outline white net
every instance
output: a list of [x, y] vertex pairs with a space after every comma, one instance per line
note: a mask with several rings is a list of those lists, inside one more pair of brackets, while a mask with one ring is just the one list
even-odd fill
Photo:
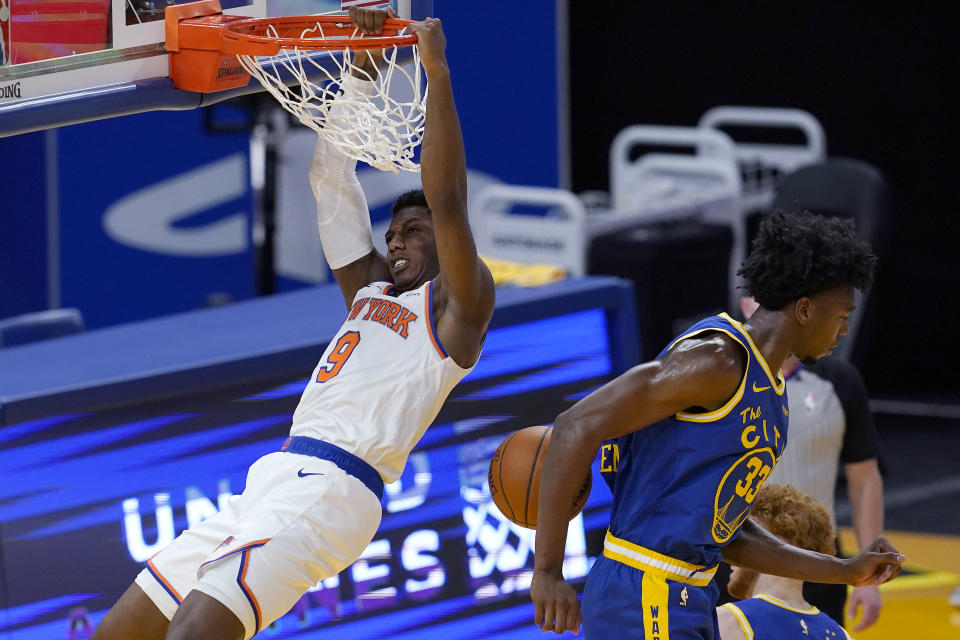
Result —
[[[277, 56], [261, 57], [237, 55], [241, 65], [269, 91], [285, 109], [349, 156], [379, 169], [396, 173], [402, 170], [417, 172], [421, 169], [415, 161], [415, 151], [422, 139], [425, 118], [427, 86], [421, 70], [419, 53], [415, 43], [412, 47], [412, 60], [404, 65], [398, 62], [399, 47], [395, 45], [375, 51], [383, 56], [378, 72], [368, 72], [354, 62], [365, 53], [345, 49], [341, 51], [316, 51], [300, 48], [282, 49]], [[324, 35], [320, 22], [305, 30], [300, 37], [333, 39]], [[268, 26], [267, 34], [277, 38], [276, 30]], [[336, 109], [331, 109], [336, 99]]]

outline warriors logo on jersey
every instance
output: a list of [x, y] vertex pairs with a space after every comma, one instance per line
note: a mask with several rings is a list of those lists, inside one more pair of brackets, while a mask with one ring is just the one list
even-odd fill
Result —
[[685, 562], [706, 566], [716, 564], [720, 558], [719, 548], [730, 541], [748, 516], [755, 496], [773, 469], [786, 444], [787, 424], [785, 386], [782, 376], [774, 376], [753, 341], [740, 323], [724, 314], [702, 320], [676, 339], [663, 353], [685, 339], [717, 333], [725, 334], [743, 348], [747, 366], [738, 389], [724, 406], [709, 412], [684, 411], [639, 431], [608, 442], [601, 447], [601, 471], [615, 493], [610, 531], [615, 536]]
[[718, 543], [726, 543], [750, 513], [750, 506], [775, 465], [783, 449], [780, 429], [777, 424], [768, 425], [762, 406], [748, 407], [739, 413], [743, 426], [740, 436], [741, 443], [747, 450], [728, 470], [718, 485], [714, 505], [713, 539]]

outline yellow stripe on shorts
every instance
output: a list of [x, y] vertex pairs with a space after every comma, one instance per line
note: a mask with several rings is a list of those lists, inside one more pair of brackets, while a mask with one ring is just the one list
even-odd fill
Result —
[[669, 640], [669, 620], [668, 611], [669, 589], [668, 583], [663, 578], [651, 575], [645, 572], [642, 578], [642, 600], [644, 627], [644, 640]]

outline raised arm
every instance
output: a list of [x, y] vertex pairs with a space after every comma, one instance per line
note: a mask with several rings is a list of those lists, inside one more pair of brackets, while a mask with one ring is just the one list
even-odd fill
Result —
[[853, 586], [878, 585], [893, 579], [900, 572], [900, 566], [905, 559], [884, 536], [878, 536], [853, 559], [839, 559], [832, 556], [798, 548], [784, 542], [771, 534], [751, 519], [746, 519], [737, 537], [723, 549], [723, 558], [732, 564], [759, 572], [788, 578], [821, 583], [848, 584]]
[[564, 506], [570, 504], [599, 447], [604, 441], [641, 429], [678, 412], [696, 407], [708, 410], [719, 408], [731, 398], [741, 382], [746, 364], [744, 352], [738, 344], [721, 333], [704, 338], [690, 339], [680, 343], [660, 359], [637, 366], [589, 395], [557, 418], [543, 465], [538, 509], [535, 566], [531, 595], [535, 605], [535, 621], [544, 631], [577, 630], [580, 620], [579, 604], [573, 589], [563, 580], [562, 567], [569, 512]]
[[494, 288], [492, 276], [478, 255], [468, 222], [466, 164], [462, 134], [454, 100], [449, 68], [445, 55], [445, 38], [440, 20], [429, 18], [425, 21], [411, 24], [408, 29], [417, 35], [421, 62], [428, 79], [427, 112], [421, 155], [421, 175], [424, 194], [432, 216], [440, 270], [438, 293], [444, 297], [446, 304], [438, 310], [438, 330], [441, 340], [458, 363], [471, 364], [476, 358], [494, 306]]
[[[348, 308], [359, 289], [375, 280], [387, 280], [391, 278], [386, 259], [375, 250], [368, 207], [356, 173], [356, 160], [347, 156], [324, 138], [319, 136], [309, 172], [310, 183], [317, 202], [318, 228], [325, 256], [340, 287]], [[369, 93], [373, 91], [373, 82], [379, 73], [377, 63], [380, 57], [377, 53], [359, 52], [348, 76], [343, 77], [341, 86], [345, 95], [352, 92]], [[386, 18], [394, 15], [393, 10], [377, 11], [350, 9], [351, 20], [363, 31], [379, 34]], [[357, 116], [335, 100], [328, 117], [333, 120], [340, 118], [351, 119]]]
[[346, 156], [331, 143], [319, 136], [309, 174], [311, 186], [317, 201], [318, 229], [325, 256], [349, 308], [359, 288], [376, 280], [387, 280], [391, 278], [385, 258], [376, 251], [373, 244], [372, 229], [365, 197], [356, 174], [356, 161]]

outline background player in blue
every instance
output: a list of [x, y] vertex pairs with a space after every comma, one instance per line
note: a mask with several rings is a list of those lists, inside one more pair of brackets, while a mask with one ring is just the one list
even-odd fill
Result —
[[789, 546], [747, 519], [752, 502], [786, 445], [788, 416], [781, 365], [791, 353], [802, 359], [823, 357], [836, 346], [854, 306], [854, 290], [868, 287], [877, 257], [848, 222], [804, 212], [766, 217], [741, 272], [746, 290], [761, 306], [745, 326], [724, 314], [701, 321], [670, 344], [656, 360], [637, 366], [594, 392], [557, 417], [541, 480], [534, 577], [531, 586], [536, 622], [545, 631], [577, 630], [581, 620], [579, 600], [561, 574], [569, 506], [599, 448], [603, 473], [614, 494], [610, 525], [602, 554], [591, 569], [583, 596], [583, 626], [588, 638], [612, 637], [713, 639], [716, 634], [716, 586], [712, 579], [721, 558], [756, 571], [799, 579], [859, 585], [887, 581], [897, 574], [904, 558], [881, 536], [852, 560], [843, 560]]
[[[728, 588], [737, 595], [748, 599], [735, 603], [729, 603], [717, 608], [719, 627], [722, 640], [849, 640], [849, 636], [837, 622], [805, 600], [803, 594], [803, 581], [757, 573], [748, 569], [733, 567]], [[759, 523], [772, 534], [797, 547], [830, 555], [834, 550], [834, 533], [829, 512], [812, 497], [789, 485], [768, 484], [758, 492], [750, 517]]]

